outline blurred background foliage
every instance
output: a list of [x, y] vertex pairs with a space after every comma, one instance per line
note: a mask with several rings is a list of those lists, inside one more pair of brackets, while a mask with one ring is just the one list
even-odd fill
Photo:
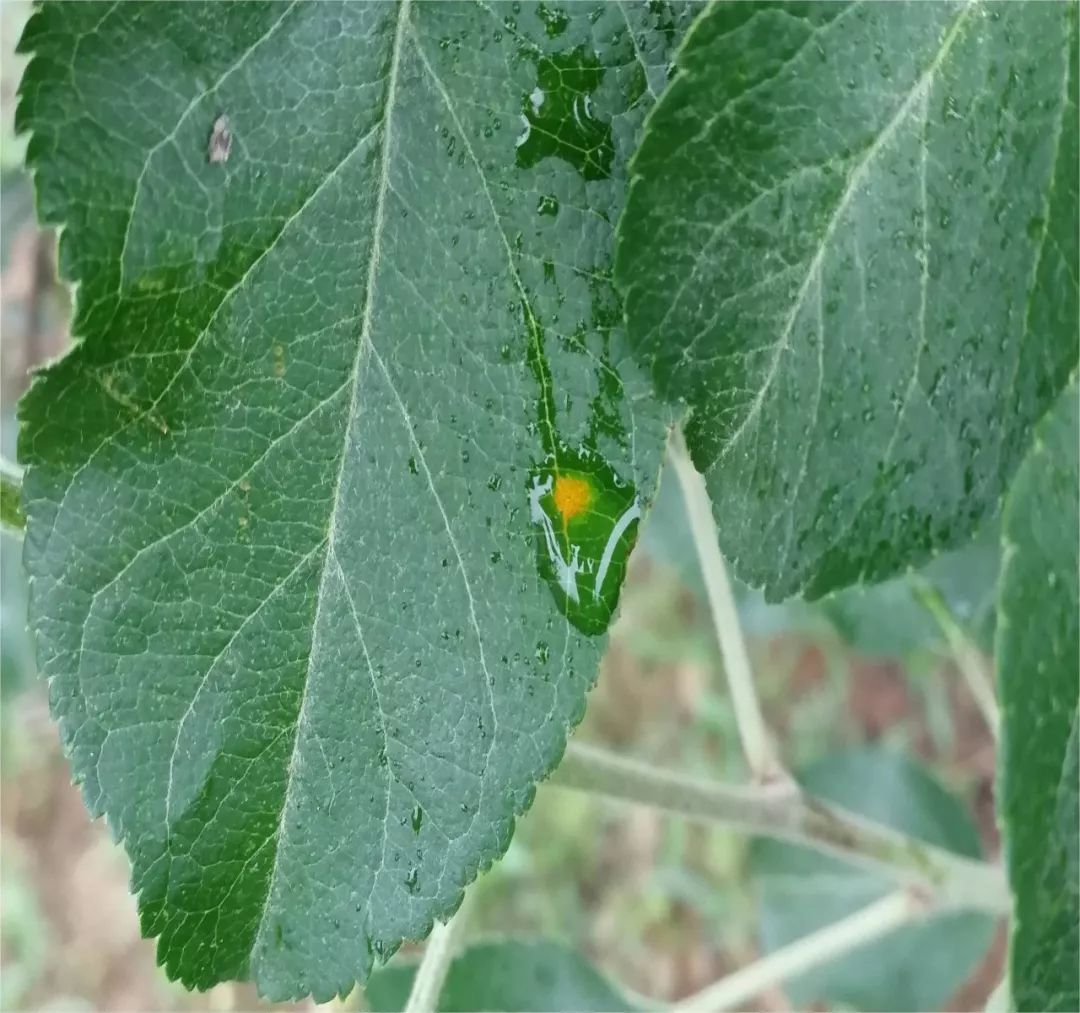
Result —
[[[576, 794], [541, 787], [504, 860], [476, 884], [469, 927], [470, 950], [453, 973], [445, 1008], [492, 1000], [469, 991], [469, 982], [487, 982], [492, 953], [474, 941], [496, 937], [546, 940], [496, 954], [536, 1004], [505, 993], [502, 1008], [550, 1008], [537, 993], [566, 1008], [601, 1008], [619, 995], [671, 1000], [687, 995], [765, 952], [874, 899], [886, 888], [879, 880], [798, 848], [695, 826], [642, 809], [614, 806]], [[955, 664], [927, 596], [945, 605], [988, 662], [998, 557], [996, 530], [987, 530], [968, 547], [935, 560], [918, 574], [813, 603], [766, 604], [755, 590], [737, 589], [767, 718], [781, 741], [785, 759], [815, 791], [932, 841], [969, 853], [997, 854], [998, 842], [992, 807], [994, 742]], [[0, 645], [0, 894], [2, 918], [2, 1009], [212, 1010], [265, 1008], [246, 985], [222, 985], [204, 994], [187, 994], [156, 967], [152, 942], [141, 940], [125, 857], [101, 822], [90, 824], [59, 749], [25, 627], [26, 597], [17, 542], [5, 535], [0, 545], [2, 630]], [[632, 561], [621, 609], [580, 736], [671, 768], [711, 778], [741, 780], [745, 771], [678, 488], [664, 480]], [[1002, 974], [1003, 932], [984, 917], [966, 914], [912, 928], [754, 999], [752, 1009], [981, 1009]], [[68, 296], [55, 277], [55, 237], [34, 225], [31, 182], [21, 167], [24, 142], [13, 134], [14, 94], [24, 61], [13, 51], [30, 5], [0, 2], [0, 339], [0, 438], [6, 456], [15, 454], [15, 406], [32, 368], [64, 350]], [[369, 991], [336, 1004], [347, 1008], [401, 1008], [415, 951], [405, 947]], [[601, 979], [574, 951], [604, 973]]]

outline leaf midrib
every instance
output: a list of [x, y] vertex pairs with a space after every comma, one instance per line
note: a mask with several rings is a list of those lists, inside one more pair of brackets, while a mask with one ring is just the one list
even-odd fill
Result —
[[[381, 246], [386, 217], [385, 209], [393, 131], [393, 121], [402, 48], [412, 0], [400, 0], [396, 7], [397, 13], [384, 106], [382, 142], [379, 161], [379, 176], [364, 297], [364, 309], [349, 384], [348, 414], [342, 437], [342, 451], [332, 497], [326, 537], [326, 546], [320, 578], [315, 611], [311, 626], [312, 636], [292, 747], [287, 768], [281, 809], [275, 835], [275, 851], [262, 911], [252, 944], [252, 955], [256, 951], [264, 932], [271, 899], [275, 891], [286, 829], [285, 823], [295, 782], [295, 768], [307, 712], [316, 634], [323, 605], [332, 557], [336, 560], [335, 547], [340, 515], [341, 492], [350, 434], [355, 420], [355, 406], [360, 374], [366, 355], [374, 352], [371, 336], [373, 296], [381, 254]], [[380, 870], [374, 871], [366, 907], [370, 902]], [[389, 803], [391, 773], [387, 762], [387, 807]], [[378, 704], [380, 721], [385, 741], [385, 716]], [[384, 854], [387, 820], [383, 819]]]
[[775, 345], [769, 368], [742, 422], [725, 441], [713, 466], [723, 462], [760, 413], [766, 396], [778, 372], [783, 353], [789, 348], [792, 330], [814, 278], [821, 270], [825, 255], [841, 218], [848, 207], [859, 183], [869, 170], [877, 155], [907, 117], [917, 97], [929, 89], [937, 72], [947, 57], [962, 28], [978, 4], [978, 0], [967, 0], [950, 26], [935, 55], [889, 119], [867, 147], [852, 169], [810, 262]]
[[[1029, 299], [1023, 327], [1020, 337], [1021, 345], [1028, 333], [1031, 301], [1048, 231], [1052, 198], [1061, 141], [1069, 100], [1068, 86], [1070, 71], [1069, 48], [1074, 37], [1072, 32], [1066, 31], [1065, 35], [1061, 111], [1056, 120], [1057, 128], [1054, 139], [1054, 154], [1050, 161], [1048, 188], [1044, 201], [1043, 226], [1028, 285]], [[914, 393], [921, 355], [927, 346], [925, 330], [925, 306], [929, 252], [925, 238], [926, 210], [926, 181], [924, 175], [922, 199], [924, 231], [922, 272], [920, 294], [920, 340], [907, 392], [882, 461], [889, 461], [900, 432], [903, 416]], [[929, 90], [933, 82], [933, 75], [943, 62], [966, 13], [978, 5], [979, 0], [968, 0], [968, 6], [962, 9], [934, 62], [926, 73], [924, 102], [929, 101]], [[820, 559], [834, 550], [842, 541], [866, 507], [872, 496], [868, 491], [852, 512], [849, 522], [840, 530], [821, 554]], [[942, 431], [948, 439], [947, 447], [955, 457], [958, 453], [956, 439], [949, 428], [943, 426]], [[1014, 387], [1023, 348], [1017, 354], [1013, 376], [1007, 389]], [[804, 595], [813, 581], [808, 579], [800, 584], [794, 593]], [[924, 174], [927, 151], [924, 139], [922, 170]], [[937, 409], [928, 399], [927, 405], [936, 415]], [[917, 84], [905, 104], [921, 87]], [[860, 582], [865, 579], [865, 572], [858, 577]], [[925, 109], [923, 131], [927, 126]]]

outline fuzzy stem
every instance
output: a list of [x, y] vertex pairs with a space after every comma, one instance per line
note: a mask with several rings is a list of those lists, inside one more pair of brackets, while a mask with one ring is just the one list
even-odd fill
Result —
[[793, 976], [819, 966], [865, 944], [882, 937], [925, 914], [927, 906], [909, 893], [902, 890], [888, 895], [849, 916], [828, 925], [736, 971], [672, 1007], [672, 1013], [692, 1013], [730, 1009], [744, 1004], [764, 990]]
[[584, 744], [570, 743], [563, 760], [550, 779], [554, 785], [655, 807], [698, 822], [734, 827], [750, 833], [784, 839], [809, 846], [887, 875], [898, 884], [933, 898], [938, 905], [949, 908], [972, 908], [1001, 913], [1009, 910], [1009, 894], [1000, 868], [950, 852], [866, 820], [797, 789], [777, 791], [774, 786], [729, 786], [673, 773]]
[[431, 933], [422, 959], [417, 969], [404, 1013], [434, 1013], [451, 964], [458, 951], [467, 919], [468, 894], [457, 911], [446, 924], [437, 924]]
[[21, 536], [25, 528], [25, 519], [21, 507], [22, 471], [17, 465], [0, 456], [0, 525], [9, 533]]
[[720, 548], [710, 500], [703, 479], [690, 458], [681, 431], [677, 428], [672, 432], [668, 447], [668, 458], [681, 486], [692, 536], [701, 566], [713, 623], [722, 656], [743, 751], [754, 780], [761, 784], [790, 784], [790, 778], [783, 769], [763, 718], [755, 687], [748, 654], [741, 630], [735, 601]]
[[992, 680], [987, 670], [984, 658], [954, 615], [946, 600], [939, 590], [923, 578], [915, 578], [912, 585], [914, 597], [937, 623], [948, 644], [957, 667], [966, 681], [972, 695], [994, 737], [997, 738], [1000, 718]]

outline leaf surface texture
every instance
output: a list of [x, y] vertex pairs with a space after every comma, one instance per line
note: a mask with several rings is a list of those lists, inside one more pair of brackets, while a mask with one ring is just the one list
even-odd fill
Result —
[[1005, 504], [1003, 537], [1004, 562], [999, 594], [996, 652], [1002, 716], [1002, 752], [997, 793], [1009, 876], [1015, 898], [1009, 968], [1015, 1009], [1065, 1011], [1080, 1007], [1080, 971], [1076, 960], [1080, 942], [1080, 759], [1078, 737], [1080, 631], [1078, 571], [1080, 517], [1078, 447], [1080, 400], [1073, 384], [1037, 430], [1035, 443], [1021, 466]]
[[624, 292], [630, 343], [663, 397], [688, 404], [687, 442], [713, 499], [723, 547], [741, 577], [775, 599], [801, 592], [813, 597], [860, 580], [880, 580], [963, 541], [993, 512], [1028, 443], [1032, 424], [1048, 409], [1078, 359], [1077, 40], [1075, 4], [932, 3], [716, 4], [698, 20], [678, 53], [678, 74], [647, 123], [619, 233], [615, 279]]
[[[144, 932], [156, 936], [166, 972], [193, 987], [250, 975], [270, 997], [332, 996], [457, 906], [463, 886], [504, 851], [537, 781], [557, 762], [594, 678], [600, 649], [542, 567], [552, 550], [531, 511], [530, 491], [553, 454], [574, 454], [623, 490], [610, 502], [648, 498], [666, 423], [625, 353], [610, 272], [613, 227], [625, 188], [625, 166], [689, 12], [617, 6], [403, 4], [46, 4], [29, 23], [21, 47], [32, 54], [18, 106], [44, 221], [62, 224], [61, 271], [78, 285], [73, 352], [40, 376], [21, 406], [31, 620], [65, 746], [92, 813], [105, 814], [130, 853]], [[635, 527], [630, 518], [614, 541], [590, 634], [607, 625]], [[574, 501], [595, 547], [620, 519], [586, 511]]]

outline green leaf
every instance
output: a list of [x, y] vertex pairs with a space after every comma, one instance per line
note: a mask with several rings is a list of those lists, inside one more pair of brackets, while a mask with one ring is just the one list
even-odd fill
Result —
[[1031, 425], [1045, 412], [1078, 360], [1077, 17], [1075, 4], [886, 3], [847, 4], [715, 4], [694, 25], [676, 59], [679, 72], [648, 121], [618, 235], [614, 276], [624, 293], [630, 343], [662, 397], [689, 405], [686, 439], [713, 498], [722, 546], [742, 578], [777, 599], [800, 591], [812, 597], [861, 580], [881, 580], [966, 539], [993, 512], [1028, 443]]
[[[507, 1013], [525, 1013], [529, 1011], [587, 1011], [636, 1010], [641, 1008], [632, 1003], [574, 950], [564, 945], [543, 941], [503, 941], [476, 944], [457, 957], [451, 965], [438, 1005], [440, 1013], [473, 1013], [477, 1011], [503, 1011]], [[416, 964], [397, 964], [374, 973], [365, 988], [367, 1006], [375, 1013], [397, 1013], [404, 1008], [416, 969]]]
[[[973, 969], [986, 950], [993, 932], [993, 921], [983, 914], [953, 913], [898, 930], [881, 940], [785, 983], [785, 992], [798, 1008], [847, 1006], [859, 1010], [940, 1009]], [[919, 839], [971, 857], [980, 857], [979, 836], [962, 806], [919, 765], [894, 752], [877, 749], [862, 749], [832, 755], [814, 763], [798, 779], [809, 792]], [[886, 879], [807, 849], [771, 840], [757, 840], [751, 852], [751, 868], [759, 889], [762, 947], [769, 953], [872, 903], [895, 887]]]
[[607, 627], [642, 503], [657, 470], [666, 423], [624, 350], [620, 306], [609, 280], [614, 222], [621, 205], [627, 160], [689, 13], [684, 8], [411, 4], [45, 5], [28, 24], [21, 48], [32, 53], [18, 109], [43, 221], [62, 225], [61, 270], [78, 285], [74, 351], [40, 377], [21, 405], [32, 623], [63, 741], [91, 812], [106, 815], [131, 857], [144, 933], [159, 937], [159, 961], [189, 987], [250, 975], [271, 998], [345, 993], [375, 962], [456, 909], [464, 884], [502, 854], [538, 780], [557, 763], [595, 674]]
[[1078, 731], [1080, 633], [1078, 571], [1080, 513], [1077, 433], [1080, 429], [1080, 400], [1074, 384], [1038, 428], [1034, 445], [1022, 464], [1005, 503], [1003, 530], [1004, 562], [999, 594], [999, 622], [996, 647], [1002, 719], [1000, 779], [997, 795], [1009, 874], [1015, 901], [1010, 960], [1012, 996], [1016, 1010], [1075, 1010], [1080, 1008], [1080, 972], [1076, 956], [1080, 948], [1080, 839]]

